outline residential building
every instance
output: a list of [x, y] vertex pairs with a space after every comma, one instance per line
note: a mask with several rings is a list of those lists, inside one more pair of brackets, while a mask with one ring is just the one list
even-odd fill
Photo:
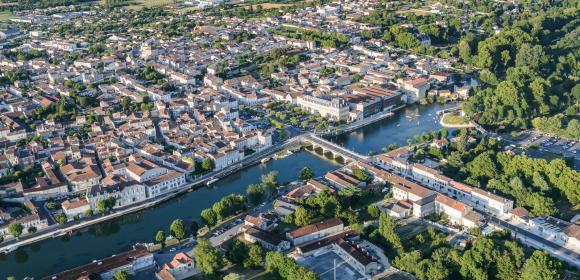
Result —
[[299, 245], [318, 240], [324, 237], [341, 232], [344, 228], [343, 222], [338, 218], [332, 218], [313, 224], [302, 227], [289, 232], [286, 234], [289, 240], [290, 239], [294, 246], [299, 246]]
[[349, 116], [349, 107], [347, 103], [339, 98], [329, 98], [317, 97], [309, 95], [302, 95], [297, 98], [297, 104], [304, 109], [313, 114], [317, 113], [324, 117], [326, 117], [337, 121], [340, 120], [348, 120]]
[[145, 183], [148, 198], [154, 198], [176, 190], [183, 186], [186, 182], [185, 174], [175, 171], [169, 171], [169, 172], [161, 176], [155, 178], [146, 182]]
[[113, 277], [117, 271], [126, 271], [129, 275], [133, 275], [138, 272], [155, 267], [155, 261], [152, 253], [150, 253], [146, 247], [142, 245], [137, 245], [132, 250], [118, 254], [112, 256], [101, 260], [96, 260], [90, 263], [68, 270], [42, 278], [42, 280], [55, 280], [84, 279], [82, 280], [94, 279], [113, 280]]
[[415, 103], [422, 99], [426, 97], [426, 94], [430, 86], [428, 80], [424, 78], [418, 78], [416, 79], [399, 79], [398, 84], [406, 94], [406, 99], [407, 103]]
[[68, 200], [68, 199], [61, 203], [61, 207], [64, 213], [69, 221], [73, 220], [76, 216], [80, 218], [84, 216], [87, 211], [91, 209], [90, 205], [87, 199], [85, 198], [75, 198], [77, 199]]
[[202, 271], [195, 267], [195, 262], [193, 258], [182, 252], [176, 254], [170, 262], [163, 265], [162, 269], [155, 273], [158, 280], [177, 280], [188, 279], [195, 275], [200, 273]]
[[252, 226], [244, 226], [243, 231], [243, 238], [247, 241], [253, 243], [258, 243], [263, 247], [268, 250], [284, 251], [290, 248], [290, 244], [288, 241], [284, 240], [269, 232]]

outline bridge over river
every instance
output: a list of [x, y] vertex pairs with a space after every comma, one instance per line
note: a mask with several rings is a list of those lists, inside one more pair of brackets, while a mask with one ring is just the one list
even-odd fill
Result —
[[343, 162], [352, 161], [365, 161], [369, 159], [369, 157], [355, 152], [344, 147], [334, 143], [310, 133], [302, 136], [301, 142], [305, 144], [307, 147], [311, 146], [313, 151], [318, 150], [316, 149], [322, 150], [322, 154], [329, 156], [338, 161], [342, 157]]

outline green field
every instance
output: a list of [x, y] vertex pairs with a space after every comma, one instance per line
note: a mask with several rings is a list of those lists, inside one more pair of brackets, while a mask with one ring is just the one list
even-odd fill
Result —
[[6, 21], [8, 20], [17, 17], [11, 12], [0, 12], [0, 21]]
[[[139, 10], [146, 7], [148, 8], [151, 7], [165, 6], [166, 5], [172, 4], [175, 2], [172, 0], [130, 0], [132, 1], [127, 1], [123, 4], [125, 8], [133, 10]], [[103, 0], [99, 2], [102, 4], [100, 5], [104, 5], [104, 0]]]

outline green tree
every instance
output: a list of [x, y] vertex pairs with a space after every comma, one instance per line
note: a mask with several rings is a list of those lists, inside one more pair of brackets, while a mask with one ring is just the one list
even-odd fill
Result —
[[309, 167], [305, 166], [305, 168], [304, 166], [300, 172], [299, 177], [302, 180], [308, 180], [314, 177], [314, 173]]
[[114, 274], [113, 279], [116, 280], [128, 280], [129, 278], [129, 276], [127, 272], [123, 270], [119, 270]]
[[379, 232], [399, 253], [404, 251], [402, 243], [398, 235], [395, 230], [396, 226], [394, 219], [385, 213], [381, 213], [379, 217], [379, 229], [378, 227]]
[[548, 191], [551, 189], [549, 185], [544, 178], [540, 172], [536, 171], [533, 174], [532, 180], [534, 180], [532, 182], [535, 187], [542, 191]]
[[278, 172], [276, 171], [272, 171], [267, 174], [261, 176], [261, 185], [263, 186], [268, 190], [270, 194], [275, 194], [279, 185], [278, 182]]
[[434, 262], [429, 262], [428, 268], [426, 272], [427, 279], [432, 280], [442, 280], [447, 279], [450, 274], [450, 271], [446, 267], [441, 261], [438, 261]]
[[182, 219], [177, 219], [173, 221], [170, 226], [170, 232], [173, 236], [179, 240], [181, 240], [185, 238], [187, 234], [186, 228], [184, 223]]
[[228, 246], [226, 251], [226, 255], [229, 260], [234, 263], [239, 265], [243, 264], [245, 260], [248, 256], [248, 249], [246, 245], [238, 239], [234, 239]]
[[56, 223], [61, 224], [61, 225], [66, 223], [68, 219], [67, 218], [65, 214], [61, 213], [60, 213], [55, 216]]
[[31, 226], [27, 228], [27, 232], [33, 234], [31, 233], [35, 233], [37, 230], [37, 228], [33, 226]]
[[243, 261], [243, 264], [244, 268], [251, 269], [256, 269], [260, 268], [264, 266], [263, 259], [263, 253], [262, 248], [258, 245], [251, 245], [249, 248], [248, 254], [247, 258]]
[[214, 169], [215, 165], [214, 166], [214, 161], [210, 158], [206, 158], [202, 160], [201, 166], [202, 170], [206, 172], [211, 171]]
[[286, 256], [280, 252], [271, 251], [266, 254], [266, 270], [274, 275], [277, 279], [300, 280], [319, 280], [318, 276], [313, 272], [297, 264], [295, 260], [291, 258]]
[[156, 243], [161, 244], [163, 244], [166, 238], [165, 234], [163, 230], [159, 230], [156, 235], [155, 238]]
[[473, 177], [483, 179], [496, 178], [498, 174], [498, 168], [496, 164], [494, 159], [493, 152], [489, 151], [481, 154], [474, 158], [475, 159], [467, 164], [467, 168]]
[[297, 226], [302, 226], [309, 225], [312, 221], [312, 216], [310, 212], [305, 208], [301, 206], [300, 206], [298, 207], [297, 207], [295, 212], [294, 215], [294, 221]]
[[101, 213], [105, 213], [111, 211], [114, 207], [116, 203], [116, 198], [112, 197], [108, 197], [104, 199], [98, 201], [96, 205], [97, 210]]
[[471, 58], [472, 52], [470, 45], [468, 41], [463, 39], [459, 42], [458, 47], [459, 55], [464, 62], [469, 62]]
[[517, 67], [528, 67], [537, 72], [540, 68], [540, 66], [545, 64], [548, 62], [548, 58], [544, 52], [542, 46], [538, 45], [532, 46], [526, 43], [522, 44], [517, 53], [515, 63]]
[[403, 253], [398, 256], [397, 255], [393, 261], [393, 265], [399, 269], [410, 273], [415, 273], [415, 268], [416, 270], [417, 265], [421, 259], [421, 255], [419, 251], [415, 250], [410, 252]]
[[549, 254], [543, 251], [535, 250], [529, 259], [528, 258], [524, 265], [522, 269], [521, 275], [522, 279], [531, 280], [543, 280], [560, 279], [562, 272], [562, 263], [548, 255]]
[[22, 224], [14, 222], [15, 223], [11, 223], [8, 228], [8, 233], [14, 237], [17, 238], [23, 233], [23, 228]]
[[292, 213], [290, 213], [285, 216], [284, 217], [284, 223], [289, 224], [294, 224], [294, 214]]
[[497, 271], [497, 278], [503, 280], [514, 280], [518, 279], [518, 270], [514, 262], [508, 253], [504, 252], [504, 253], [500, 254], [496, 257]]
[[194, 250], [194, 255], [195, 263], [204, 274], [210, 276], [215, 274], [220, 267], [221, 269], [223, 262], [223, 256], [220, 250], [212, 246], [208, 240], [201, 238], [197, 239], [197, 244]]
[[200, 227], [199, 225], [196, 221], [192, 221], [190, 225], [190, 229], [194, 237], [197, 237], [198, 232]]
[[202, 220], [209, 226], [212, 226], [216, 224], [218, 220], [217, 214], [211, 208], [207, 208], [207, 209], [202, 210], [201, 215]]
[[381, 212], [378, 206], [374, 204], [370, 204], [367, 208], [367, 212], [369, 215], [370, 216], [374, 218], [378, 218], [379, 217]]
[[250, 184], [247, 188], [246, 192], [249, 202], [254, 205], [261, 203], [264, 197], [264, 189], [260, 186], [254, 184]]

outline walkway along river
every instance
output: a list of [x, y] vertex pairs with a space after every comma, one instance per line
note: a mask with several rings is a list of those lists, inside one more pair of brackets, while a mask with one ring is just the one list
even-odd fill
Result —
[[226, 177], [216, 183], [210, 188], [202, 188], [188, 193], [148, 209], [96, 225], [74, 233], [72, 237], [65, 236], [47, 240], [28, 246], [19, 249], [6, 256], [0, 254], [0, 279], [4, 279], [8, 276], [14, 276], [18, 279], [28, 276], [40, 277], [73, 267], [123, 251], [130, 249], [133, 244], [140, 242], [153, 242], [155, 234], [159, 229], [167, 230], [172, 220], [178, 218], [190, 221], [199, 217], [200, 212], [227, 194], [236, 193], [244, 193], [248, 184], [259, 182], [260, 176], [274, 170], [279, 170], [279, 182], [296, 180], [302, 166], [308, 166], [314, 170], [315, 174], [322, 175], [326, 172], [338, 168], [337, 164], [312, 155], [306, 152], [299, 152], [280, 160], [270, 161], [264, 165], [256, 165]]
[[[190, 221], [198, 218], [201, 210], [210, 206], [224, 196], [231, 193], [244, 193], [248, 184], [259, 182], [260, 176], [274, 170], [279, 171], [279, 180], [283, 182], [297, 179], [298, 171], [304, 166], [309, 166], [319, 176], [338, 167], [335, 162], [326, 161], [321, 157], [317, 157], [306, 152], [300, 152], [283, 159], [270, 161], [263, 165], [257, 165], [233, 174], [217, 182], [214, 187], [198, 189], [148, 209], [131, 214], [81, 230], [70, 237], [66, 236], [47, 240], [21, 248], [5, 256], [0, 254], [0, 280], [12, 275], [20, 279], [26, 276], [40, 277], [70, 268], [129, 249], [134, 244], [140, 242], [152, 242], [158, 229], [167, 230], [172, 220], [178, 218]], [[391, 143], [402, 145], [406, 144], [406, 140], [414, 135], [440, 128], [439, 121], [436, 117], [436, 111], [456, 105], [434, 105], [424, 106], [410, 106], [397, 112], [392, 116], [349, 133], [329, 138], [334, 142], [362, 154], [367, 154], [370, 150], [377, 151]]]

